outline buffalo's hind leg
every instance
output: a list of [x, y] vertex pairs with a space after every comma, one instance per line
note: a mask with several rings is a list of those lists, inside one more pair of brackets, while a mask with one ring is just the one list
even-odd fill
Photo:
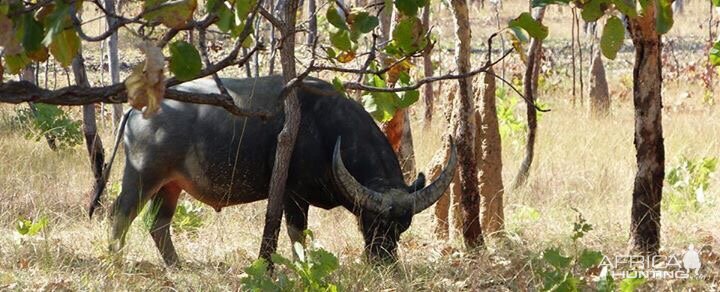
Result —
[[110, 247], [111, 252], [119, 252], [125, 245], [127, 231], [138, 214], [140, 209], [145, 205], [149, 198], [157, 192], [161, 185], [160, 177], [152, 175], [140, 175], [133, 167], [126, 163], [122, 185], [122, 191], [114, 203], [111, 209], [112, 227]]
[[152, 201], [150, 210], [157, 211], [150, 233], [166, 265], [173, 266], [178, 263], [178, 256], [171, 239], [170, 227], [172, 219], [176, 209], [178, 198], [182, 189], [175, 183], [171, 182], [163, 186]]

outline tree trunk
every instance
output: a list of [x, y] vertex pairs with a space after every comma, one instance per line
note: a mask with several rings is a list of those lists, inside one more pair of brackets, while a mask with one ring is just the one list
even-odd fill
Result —
[[406, 108], [406, 114], [404, 115], [403, 122], [401, 141], [398, 153], [398, 157], [401, 163], [401, 168], [403, 172], [404, 176], [408, 181], [412, 181], [416, 176], [415, 162], [414, 151], [413, 139], [410, 120], [409, 117], [410, 116]]
[[[449, 223], [452, 219], [456, 230], [462, 230], [462, 222], [458, 205], [461, 192], [459, 176], [459, 172], [456, 171], [450, 186], [439, 199], [435, 205], [434, 213], [435, 217], [435, 226], [434, 233], [438, 239], [448, 240], [450, 234]], [[429, 181], [435, 181], [442, 171], [442, 168], [446, 165], [450, 155], [450, 147], [449, 143], [444, 143], [442, 149], [432, 158], [430, 163], [431, 167], [427, 171]], [[450, 213], [451, 206], [453, 210], [452, 217]], [[450, 141], [446, 139], [444, 141]]]
[[[423, 93], [424, 110], [423, 119], [424, 117], [423, 126], [427, 129], [431, 126], [432, 122], [434, 96], [433, 95], [433, 83], [429, 83], [424, 86]], [[434, 70], [432, 63], [432, 51], [430, 46], [423, 51], [423, 60], [424, 76], [427, 77], [433, 76]], [[429, 4], [424, 8], [423, 15], [423, 31], [429, 31], [430, 27], [430, 19], [431, 5]]]
[[478, 128], [475, 146], [476, 148], [476, 158], [480, 163], [479, 179], [480, 183], [479, 189], [482, 199], [483, 210], [482, 224], [485, 234], [492, 234], [504, 230], [504, 206], [503, 202], [504, 190], [502, 175], [502, 153], [501, 140], [495, 97], [496, 85], [496, 81], [493, 68], [491, 67], [484, 75], [484, 82], [485, 86], [482, 97], [480, 109], [476, 113], [475, 117]]
[[[536, 93], [534, 82], [535, 68], [540, 66], [540, 58], [542, 47], [542, 40], [533, 38], [530, 45], [527, 65], [523, 81], [523, 93], [526, 98], [526, 107], [528, 127], [526, 142], [526, 146], [525, 157], [521, 164], [520, 168], [513, 184], [513, 189], [516, 189], [526, 184], [529, 175], [529, 171], [534, 158], [534, 150], [537, 131], [537, 112], [534, 104], [536, 99], [535, 94]], [[545, 7], [537, 9], [534, 18], [540, 22], [544, 19]]]
[[593, 61], [591, 72], [590, 89], [590, 105], [591, 115], [596, 118], [608, 116], [610, 109], [610, 101], [608, 84], [600, 50], [598, 50], [595, 54]]
[[[108, 52], [107, 50], [109, 65], [109, 73], [111, 77], [111, 83], [116, 84], [120, 82], [119, 60], [118, 53], [118, 34], [116, 30], [108, 39], [107, 44]], [[113, 126], [117, 127], [123, 115], [123, 108], [122, 104], [112, 104], [113, 111], [112, 118]], [[115, 0], [104, 0], [104, 4], [106, 11], [110, 14], [116, 14], [116, 5]], [[106, 19], [108, 27], [113, 27], [117, 20], [109, 15]]]
[[[104, 151], [101, 139], [97, 133], [95, 104], [90, 104], [86, 105], [83, 105], [83, 130], [93, 173], [96, 180], [102, 180], [102, 170], [104, 163]], [[87, 78], [86, 69], [84, 63], [84, 59], [81, 52], [79, 52], [72, 62], [72, 68], [76, 84], [83, 87], [90, 87], [90, 84]]]
[[660, 246], [661, 212], [661, 204], [664, 173], [664, 143], [662, 129], [662, 65], [661, 61], [662, 41], [656, 29], [654, 2], [650, 1], [644, 15], [631, 20], [629, 25], [636, 53], [633, 71], [633, 98], [635, 109], [635, 127], [634, 142], [636, 150], [637, 171], [634, 183], [631, 228], [634, 248], [641, 252], [649, 254], [656, 254]]
[[[460, 164], [461, 200], [463, 223], [463, 233], [465, 245], [470, 249], [484, 245], [484, 241], [479, 216], [479, 194], [477, 174], [478, 170], [473, 147], [474, 142], [475, 124], [472, 115], [474, 110], [471, 78], [459, 78], [458, 95], [455, 99], [451, 124], [454, 129], [454, 137], [457, 145]], [[456, 58], [459, 74], [464, 74], [470, 71], [470, 58], [471, 34], [467, 0], [451, 0], [456, 23], [456, 32], [457, 40]]]
[[[379, 39], [380, 43], [385, 43], [390, 41], [390, 35], [392, 23], [393, 5], [388, 6], [386, 5], [380, 13], [379, 18], [380, 22], [381, 34]], [[389, 3], [392, 4], [392, 2], [385, 1], [385, 3]], [[383, 54], [381, 54], [382, 59]]]
[[[285, 190], [288, 173], [288, 169], [297, 135], [301, 117], [299, 100], [293, 87], [285, 98], [284, 105], [285, 119], [283, 128], [278, 135], [278, 139], [272, 177], [270, 183], [267, 209], [260, 252], [260, 257], [264, 258], [269, 261], [271, 254], [276, 251], [278, 237], [283, 211], [283, 205], [285, 197]], [[294, 53], [295, 47], [295, 35], [296, 13], [298, 6], [298, 0], [286, 0], [283, 6], [284, 11], [283, 24], [281, 31], [282, 42], [280, 53], [283, 76], [286, 84], [296, 78], [295, 57]]]
[[308, 33], [307, 44], [308, 46], [312, 46], [315, 41], [317, 37], [317, 25], [316, 8], [317, 10], [316, 4], [316, 0], [308, 0], [308, 14], [309, 18]]

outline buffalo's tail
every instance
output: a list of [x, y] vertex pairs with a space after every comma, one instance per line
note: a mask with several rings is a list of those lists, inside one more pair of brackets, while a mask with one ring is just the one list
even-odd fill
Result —
[[88, 207], [89, 216], [91, 219], [95, 210], [100, 204], [101, 197], [105, 190], [108, 179], [111, 171], [112, 165], [116, 155], [118, 147], [122, 138], [124, 134], [125, 127], [132, 109], [128, 109], [123, 116], [117, 133], [112, 154], [108, 162], [104, 164], [101, 175], [96, 181], [91, 192], [91, 200]]

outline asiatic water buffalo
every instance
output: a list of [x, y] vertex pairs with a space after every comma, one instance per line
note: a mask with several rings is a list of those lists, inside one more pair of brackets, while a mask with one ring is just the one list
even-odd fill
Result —
[[[284, 83], [281, 76], [252, 79], [223, 79], [223, 84], [241, 107], [266, 109], [277, 114], [267, 120], [235, 116], [216, 106], [190, 104], [171, 100], [162, 101], [160, 113], [146, 119], [137, 110], [128, 114], [124, 138], [126, 158], [121, 193], [112, 206], [113, 227], [111, 249], [117, 251], [124, 245], [126, 232], [142, 206], [150, 199], [157, 214], [150, 233], [166, 264], [173, 265], [179, 260], [170, 237], [169, 228], [181, 190], [220, 211], [222, 207], [266, 199], [274, 161], [277, 136], [283, 126], [284, 116], [279, 95]], [[341, 205], [357, 216], [360, 229], [364, 237], [367, 256], [373, 259], [395, 259], [398, 237], [410, 226], [413, 215], [431, 206], [450, 184], [456, 164], [454, 147], [447, 166], [436, 181], [426, 187], [422, 173], [412, 185], [405, 184], [397, 157], [383, 134], [362, 106], [338, 93], [329, 83], [308, 77], [298, 89], [302, 118], [289, 169], [284, 207], [288, 232], [292, 241], [301, 241], [306, 227], [309, 204], [327, 210]], [[202, 79], [180, 85], [176, 89], [200, 93], [219, 93], [214, 80]]]

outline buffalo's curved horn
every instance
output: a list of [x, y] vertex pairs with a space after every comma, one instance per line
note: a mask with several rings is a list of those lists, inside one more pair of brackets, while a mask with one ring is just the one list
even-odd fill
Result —
[[383, 212], [383, 196], [379, 193], [365, 187], [356, 180], [349, 172], [344, 165], [340, 152], [341, 140], [339, 136], [334, 147], [332, 166], [333, 175], [341, 191], [346, 197], [352, 200], [356, 206], [360, 206], [364, 209], [376, 212]]
[[414, 204], [412, 205], [414, 214], [418, 213], [429, 207], [437, 201], [443, 194], [450, 184], [454, 176], [457, 167], [456, 148], [452, 139], [450, 136], [450, 156], [447, 164], [445, 168], [436, 180], [428, 186], [411, 194]]

